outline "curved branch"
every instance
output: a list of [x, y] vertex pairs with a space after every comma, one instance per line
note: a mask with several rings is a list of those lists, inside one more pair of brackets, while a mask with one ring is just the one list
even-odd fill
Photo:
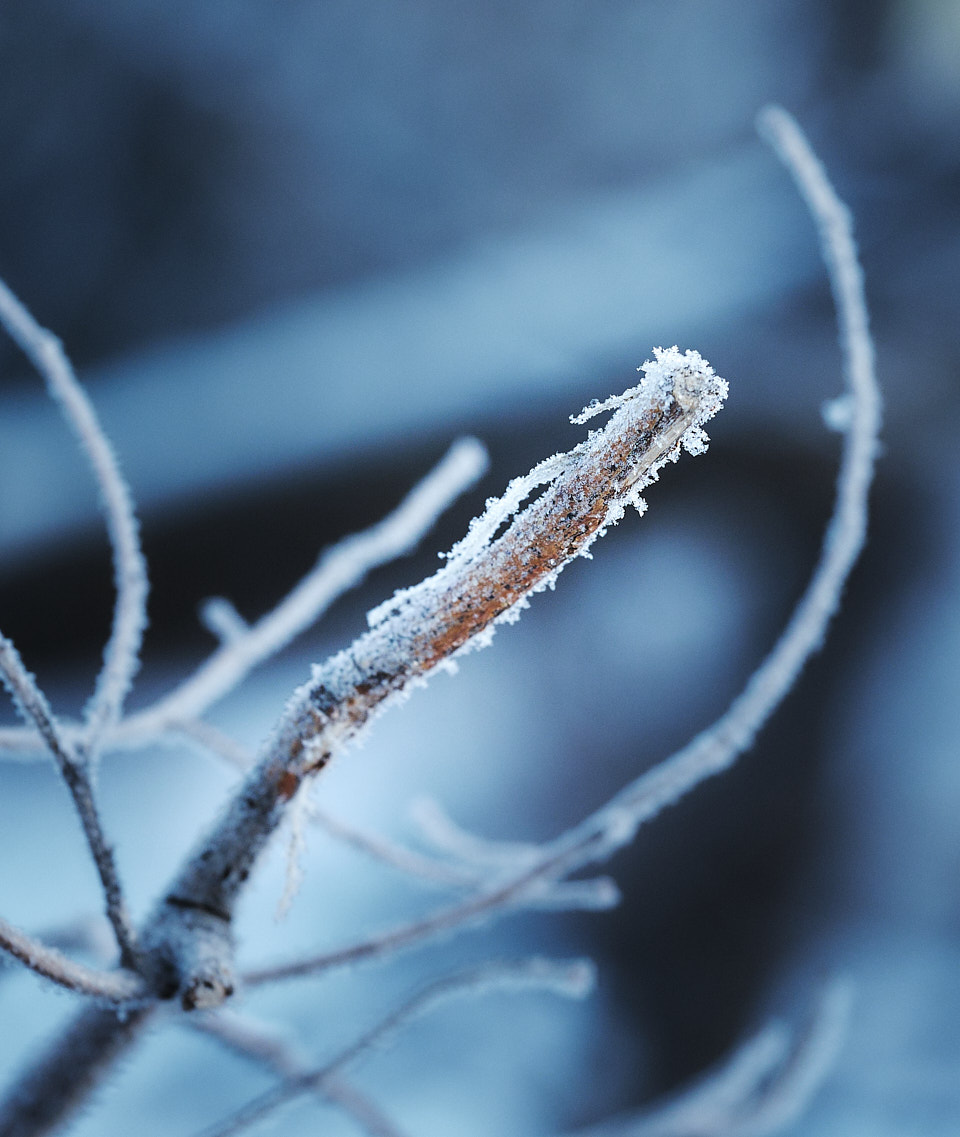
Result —
[[58, 338], [38, 324], [4, 282], [0, 280], [0, 321], [42, 376], [86, 456], [96, 481], [112, 550], [116, 596], [112, 632], [104, 651], [104, 662], [94, 693], [86, 705], [83, 753], [94, 756], [103, 737], [119, 721], [123, 704], [139, 666], [139, 652], [146, 623], [147, 575], [131, 495], [111, 446], [102, 430], [90, 400], [76, 378]]
[[[370, 613], [371, 631], [315, 671], [311, 680], [295, 692], [257, 767], [249, 774], [215, 828], [173, 884], [167, 902], [230, 917], [238, 890], [304, 779], [319, 772], [334, 753], [358, 735], [374, 716], [458, 652], [488, 643], [497, 623], [514, 621], [532, 593], [552, 585], [561, 569], [576, 556], [586, 554], [595, 539], [622, 517], [627, 504], [641, 505], [640, 491], [654, 480], [665, 463], [676, 459], [683, 444], [695, 454], [706, 448], [702, 424], [719, 410], [728, 386], [696, 352], [681, 353], [674, 348], [644, 366], [645, 379], [620, 398], [609, 422], [568, 454], [555, 456], [509, 486], [503, 498], [491, 503], [436, 575]], [[546, 484], [544, 492], [523, 509], [518, 508], [532, 490]], [[496, 533], [514, 515], [502, 536]]]
[[100, 879], [106, 902], [106, 912], [114, 931], [124, 965], [132, 967], [136, 959], [136, 936], [129, 916], [112, 849], [106, 838], [95, 802], [87, 763], [79, 760], [74, 750], [64, 738], [60, 727], [44, 695], [24, 665], [13, 643], [0, 633], [0, 679], [8, 687], [18, 711], [25, 720], [34, 724], [52, 756], [71, 795]]
[[324, 1092], [329, 1081], [336, 1078], [345, 1067], [389, 1041], [391, 1036], [414, 1020], [431, 1011], [453, 997], [481, 994], [499, 990], [516, 990], [547, 991], [564, 997], [579, 999], [590, 993], [594, 984], [594, 968], [587, 960], [557, 961], [535, 957], [517, 962], [495, 962], [442, 978], [432, 983], [364, 1034], [332, 1060], [316, 1070], [287, 1078], [283, 1083], [261, 1095], [224, 1122], [205, 1131], [203, 1137], [231, 1137], [301, 1094], [313, 1091]]
[[[120, 722], [105, 741], [112, 746], [134, 746], [154, 739], [159, 732], [179, 730], [183, 724], [196, 720], [256, 668], [314, 623], [335, 600], [359, 583], [373, 569], [410, 551], [455, 499], [477, 481], [487, 467], [486, 451], [480, 442], [470, 437], [456, 441], [442, 460], [408, 494], [394, 511], [365, 531], [351, 535], [322, 553], [316, 565], [275, 608], [251, 625], [243, 626], [236, 620], [231, 622], [232, 633], [194, 673], [168, 694]], [[0, 749], [15, 751], [18, 757], [34, 757], [39, 750], [33, 733], [13, 728], [0, 728]], [[76, 726], [66, 726], [65, 735], [72, 740], [77, 734]]]
[[149, 998], [150, 993], [144, 980], [136, 973], [123, 969], [104, 971], [86, 966], [69, 958], [54, 948], [45, 945], [0, 918], [0, 947], [32, 971], [60, 986], [83, 995], [92, 996], [111, 1003], [122, 1004]]
[[246, 983], [257, 984], [302, 976], [385, 954], [481, 921], [492, 913], [515, 908], [538, 882], [557, 880], [588, 865], [603, 861], [632, 840], [638, 828], [706, 779], [732, 766], [785, 696], [807, 660], [820, 645], [865, 538], [869, 492], [878, 445], [881, 403], [875, 372], [862, 275], [852, 235], [850, 215], [835, 194], [823, 170], [794, 120], [778, 107], [763, 113], [762, 124], [795, 177], [818, 225], [836, 300], [850, 410], [833, 509], [818, 564], [783, 633], [725, 713], [689, 744], [635, 780], [583, 821], [540, 849], [537, 859], [520, 863], [497, 883], [463, 901], [350, 946], [248, 973]]

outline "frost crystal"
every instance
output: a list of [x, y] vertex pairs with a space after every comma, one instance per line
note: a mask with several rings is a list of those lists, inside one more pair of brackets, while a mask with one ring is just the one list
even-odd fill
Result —
[[675, 462], [684, 448], [693, 455], [704, 452], [708, 440], [702, 426], [718, 411], [729, 388], [697, 351], [654, 348], [654, 358], [641, 365], [641, 383], [602, 402], [596, 400], [572, 421], [582, 423], [605, 411], [611, 414], [609, 421], [569, 452], [551, 456], [522, 477], [512, 480], [501, 497], [488, 499], [484, 513], [472, 521], [465, 537], [445, 555], [443, 567], [426, 581], [397, 593], [367, 614], [369, 631], [313, 677], [317, 705], [324, 707], [350, 701], [354, 708], [344, 721], [345, 736], [445, 661], [488, 644], [496, 626], [516, 621], [534, 593], [553, 587], [560, 571], [577, 556], [590, 557], [593, 542], [622, 519], [627, 508], [647, 509], [642, 494], [667, 462]]

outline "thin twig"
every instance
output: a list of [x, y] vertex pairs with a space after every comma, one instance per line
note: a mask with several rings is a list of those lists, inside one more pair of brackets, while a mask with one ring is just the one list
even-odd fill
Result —
[[332, 837], [346, 844], [379, 862], [415, 878], [438, 885], [457, 888], [474, 887], [479, 883], [480, 877], [476, 870], [449, 860], [425, 855], [398, 843], [347, 824], [310, 803], [307, 817]]
[[[229, 920], [235, 898], [252, 866], [303, 781], [321, 770], [334, 752], [353, 739], [388, 702], [399, 698], [456, 653], [488, 642], [497, 623], [514, 621], [532, 593], [551, 585], [562, 568], [576, 556], [586, 554], [594, 540], [621, 517], [629, 504], [641, 505], [640, 491], [654, 480], [665, 463], [677, 459], [682, 444], [696, 454], [706, 448], [701, 424], [718, 411], [728, 387], [695, 352], [657, 351], [657, 363], [645, 363], [643, 383], [619, 398], [610, 421], [568, 454], [556, 456], [509, 486], [504, 498], [491, 503], [437, 575], [392, 600], [373, 616], [370, 631], [315, 672], [311, 680], [295, 692], [259, 763], [234, 796], [218, 824], [175, 881], [166, 903], [216, 913]], [[518, 508], [533, 488], [545, 484], [544, 492], [523, 509]], [[515, 514], [505, 532], [497, 537], [505, 512]]]
[[[150, 706], [125, 718], [105, 741], [112, 747], [131, 747], [153, 741], [159, 733], [179, 730], [183, 725], [197, 720], [216, 702], [237, 686], [247, 675], [312, 625], [335, 600], [360, 583], [371, 570], [410, 551], [455, 499], [473, 485], [486, 469], [487, 455], [481, 443], [470, 437], [456, 441], [441, 462], [411, 491], [391, 514], [365, 531], [350, 536], [323, 553], [315, 566], [275, 608], [244, 630], [235, 620], [231, 623], [232, 633], [188, 679]], [[32, 733], [15, 728], [0, 728], [0, 756], [5, 750], [22, 759], [37, 754], [37, 743]], [[75, 728], [67, 727], [65, 733], [72, 739]]]
[[231, 1137], [302, 1093], [322, 1088], [328, 1079], [339, 1075], [344, 1068], [362, 1056], [383, 1045], [400, 1029], [453, 997], [504, 989], [545, 990], [570, 998], [582, 998], [592, 990], [594, 979], [593, 966], [586, 960], [563, 962], [534, 958], [516, 963], [491, 963], [435, 981], [376, 1025], [324, 1066], [296, 1078], [289, 1078], [281, 1085], [259, 1096], [225, 1122], [205, 1131], [202, 1137]]
[[129, 970], [104, 971], [86, 966], [66, 956], [56, 949], [29, 936], [0, 918], [0, 947], [32, 971], [60, 986], [80, 994], [94, 997], [112, 1003], [123, 1004], [148, 998], [150, 994], [142, 977]]
[[849, 213], [836, 197], [823, 170], [793, 120], [783, 110], [769, 110], [762, 119], [764, 130], [774, 135], [818, 223], [836, 300], [851, 413], [845, 437], [834, 506], [819, 562], [783, 634], [726, 712], [689, 744], [635, 780], [594, 813], [555, 840], [544, 845], [536, 862], [520, 865], [512, 876], [464, 901], [345, 948], [255, 971], [245, 977], [248, 983], [260, 983], [310, 974], [357, 960], [373, 958], [477, 922], [500, 909], [508, 912], [537, 880], [554, 880], [606, 859], [633, 839], [638, 827], [681, 798], [702, 781], [728, 768], [752, 741], [796, 679], [806, 660], [820, 645], [865, 538], [869, 489], [878, 445], [880, 397], [875, 375], [862, 277], [851, 232]]
[[[216, 1039], [229, 1049], [265, 1068], [286, 1081], [308, 1077], [311, 1070], [286, 1042], [269, 1029], [229, 1011], [190, 1017], [184, 1021], [192, 1027]], [[323, 1099], [337, 1106], [350, 1115], [368, 1137], [403, 1137], [402, 1133], [384, 1113], [364, 1094], [341, 1077], [330, 1076], [314, 1089]]]
[[[476, 886], [481, 878], [476, 870], [445, 859], [426, 856], [402, 845], [343, 822], [310, 802], [306, 807], [306, 819], [323, 830], [331, 837], [348, 845], [367, 856], [396, 870], [430, 883], [448, 887], [465, 887]], [[220, 758], [234, 769], [248, 772], [254, 764], [255, 759], [245, 748], [217, 728], [201, 720], [190, 720], [179, 727], [183, 734]]]
[[784, 1024], [773, 1022], [736, 1050], [721, 1066], [667, 1100], [579, 1131], [571, 1137], [768, 1137], [781, 1132], [803, 1114], [832, 1068], [846, 1032], [851, 998], [846, 984], [836, 980], [822, 991], [804, 1029], [789, 1031]]
[[[109, 922], [99, 916], [78, 918], [72, 921], [50, 926], [30, 936], [22, 932], [24, 953], [32, 956], [40, 946], [64, 952], [80, 952], [105, 968], [112, 959], [116, 947]], [[0, 956], [0, 981], [10, 976], [15, 969], [4, 966], [6, 961]], [[33, 950], [27, 941], [34, 941]]]
[[361, 533], [353, 534], [323, 553], [314, 569], [273, 610], [244, 631], [239, 628], [190, 678], [149, 708], [129, 718], [120, 737], [126, 740], [134, 735], [148, 736], [164, 729], [170, 724], [197, 718], [244, 679], [257, 666], [268, 659], [308, 627], [341, 595], [361, 582], [370, 571], [411, 551], [444, 510], [482, 475], [487, 465], [486, 451], [476, 439], [464, 438], [455, 443], [441, 462], [413, 488], [396, 509], [384, 519]]
[[12, 642], [0, 633], [0, 678], [8, 688], [21, 716], [36, 727], [54, 760], [72, 797], [104, 891], [107, 916], [113, 928], [121, 954], [121, 961], [125, 967], [134, 968], [136, 963], [136, 938], [126, 905], [112, 850], [105, 836], [95, 802], [87, 764], [77, 760], [76, 754], [62, 736], [57, 722], [45, 697], [24, 665]]
[[82, 753], [91, 759], [95, 757], [103, 737], [120, 719], [123, 703], [139, 666], [139, 655], [146, 618], [147, 581], [146, 564], [140, 547], [138, 527], [128, 486], [122, 476], [116, 456], [99, 423], [90, 400], [76, 378], [58, 338], [38, 324], [4, 282], [0, 281], [0, 321], [43, 377], [89, 462], [97, 484], [112, 550], [116, 597], [112, 631], [104, 652], [104, 661], [94, 692], [86, 706]]
[[531, 842], [494, 841], [477, 835], [464, 829], [454, 821], [440, 803], [432, 798], [424, 796], [414, 800], [410, 813], [422, 836], [430, 845], [456, 860], [490, 871], [526, 868], [540, 859], [541, 847]]

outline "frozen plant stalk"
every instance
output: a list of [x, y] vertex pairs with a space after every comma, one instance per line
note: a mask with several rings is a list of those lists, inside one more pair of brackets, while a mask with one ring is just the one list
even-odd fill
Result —
[[[231, 984], [221, 968], [209, 977], [182, 968], [196, 953], [183, 950], [183, 911], [191, 910], [229, 925], [236, 896], [256, 859], [304, 779], [322, 769], [334, 753], [358, 734], [378, 711], [458, 653], [488, 643], [496, 623], [514, 621], [530, 594], [552, 585], [558, 573], [575, 556], [586, 555], [594, 540], [622, 517], [628, 504], [644, 509], [640, 495], [667, 461], [675, 461], [683, 447], [696, 455], [707, 448], [703, 424], [718, 412], [729, 388], [698, 353], [675, 348], [655, 350], [655, 361], [644, 363], [641, 383], [621, 395], [591, 406], [573, 420], [580, 423], [604, 411], [614, 412], [606, 425], [568, 453], [556, 455], [510, 484], [502, 498], [493, 499], [433, 577], [397, 595], [369, 615], [371, 629], [350, 647], [315, 669], [310, 680], [295, 692], [261, 758], [215, 828], [174, 883], [157, 917], [165, 925], [163, 907], [177, 936], [161, 950], [171, 968], [169, 979], [189, 1003], [200, 988], [208, 1005], [227, 995]], [[524, 509], [524, 500], [543, 489]]]

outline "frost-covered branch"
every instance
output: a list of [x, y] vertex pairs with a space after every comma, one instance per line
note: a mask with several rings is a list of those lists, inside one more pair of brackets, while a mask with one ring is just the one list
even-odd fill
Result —
[[424, 796], [415, 800], [411, 807], [410, 813], [422, 836], [429, 844], [450, 858], [486, 871], [522, 868], [534, 864], [540, 859], [541, 849], [539, 845], [529, 842], [492, 841], [465, 830], [454, 821], [439, 802], [432, 798]]
[[34, 725], [54, 760], [72, 797], [104, 891], [107, 916], [114, 930], [123, 964], [128, 967], [134, 966], [136, 957], [135, 936], [125, 901], [111, 846], [106, 839], [96, 806], [87, 762], [79, 760], [74, 750], [63, 737], [58, 723], [44, 695], [24, 665], [12, 642], [0, 633], [0, 677], [10, 692], [18, 711], [25, 720]]
[[[763, 129], [772, 134], [813, 212], [820, 231], [838, 310], [849, 411], [834, 507], [819, 562], [783, 633], [726, 712], [711, 726], [670, 757], [642, 775], [594, 813], [553, 841], [542, 845], [534, 857], [521, 845], [512, 872], [465, 900], [347, 947], [252, 972], [246, 982], [259, 983], [305, 975], [359, 960], [374, 958], [517, 908], [532, 889], [604, 860], [631, 841], [639, 827], [708, 778], [725, 770], [752, 744], [754, 737], [789, 690], [807, 659], [820, 645], [865, 537], [869, 489], [878, 445], [880, 406], [862, 280], [847, 210], [838, 199], [795, 122], [781, 109], [771, 109], [762, 117]], [[433, 833], [464, 851], [471, 845], [434, 817]]]
[[374, 568], [410, 552], [445, 509], [484, 473], [487, 463], [486, 451], [476, 439], [464, 438], [455, 443], [442, 461], [408, 495], [393, 513], [364, 532], [352, 535], [323, 553], [316, 566], [277, 607], [245, 631], [237, 625], [221, 646], [187, 681], [146, 711], [131, 717], [124, 733], [149, 735], [181, 721], [197, 718], [245, 678], [251, 670], [276, 653], [311, 624], [342, 594], [357, 585]]
[[[593, 411], [614, 410], [608, 423], [567, 454], [555, 456], [510, 484], [504, 496], [491, 502], [435, 576], [398, 595], [369, 616], [371, 630], [314, 672], [311, 679], [295, 692], [257, 767], [249, 774], [212, 832], [180, 874], [164, 900], [168, 908], [201, 912], [229, 924], [236, 898], [253, 865], [304, 780], [318, 773], [338, 750], [354, 739], [375, 715], [461, 651], [488, 643], [497, 623], [514, 621], [532, 593], [547, 588], [571, 558], [586, 554], [595, 539], [622, 517], [628, 504], [642, 507], [641, 490], [655, 480], [664, 464], [677, 459], [682, 446], [697, 454], [707, 447], [702, 425], [719, 410], [728, 386], [697, 353], [673, 348], [644, 365], [641, 384]], [[182, 950], [172, 942], [166, 954], [174, 971], [183, 968]], [[522, 509], [523, 502], [541, 486], [544, 490]], [[181, 971], [181, 981], [190, 985], [195, 978]]]
[[760, 128], [771, 140], [799, 186], [818, 227], [836, 302], [848, 403], [848, 418], [834, 506], [818, 564], [782, 635], [724, 715], [681, 750], [627, 787], [601, 810], [561, 839], [571, 855], [570, 866], [578, 866], [577, 850], [589, 851], [590, 862], [609, 854], [630, 840], [637, 827], [677, 800], [704, 779], [726, 770], [752, 743], [755, 736], [791, 688], [809, 657], [819, 648], [866, 537], [869, 491], [878, 449], [881, 407], [861, 269], [856, 254], [850, 214], [833, 190], [823, 168], [794, 120], [781, 108], [769, 108], [759, 117]]
[[4, 282], [0, 281], [0, 321], [43, 377], [88, 460], [97, 483], [112, 549], [116, 596], [112, 632], [104, 652], [104, 663], [94, 692], [85, 709], [85, 726], [82, 737], [82, 754], [94, 758], [103, 737], [119, 721], [124, 701], [139, 666], [139, 653], [146, 620], [147, 576], [132, 500], [112, 448], [100, 426], [91, 403], [77, 379], [57, 337], [39, 325]]
[[[532, 593], [552, 585], [559, 571], [621, 517], [628, 504], [644, 507], [639, 493], [684, 446], [696, 454], [706, 445], [702, 424], [718, 410], [727, 387], [695, 352], [659, 351], [639, 387], [586, 410], [576, 421], [612, 410], [608, 424], [569, 453], [548, 459], [491, 503], [434, 577], [397, 595], [369, 614], [370, 631], [323, 666], [293, 695], [258, 763], [234, 793], [218, 823], [181, 869], [142, 931], [140, 968], [152, 995], [192, 1011], [216, 1007], [234, 991], [232, 912], [248, 875], [302, 785], [360, 733], [374, 716], [463, 651], [488, 643], [497, 623], [514, 621]], [[841, 318], [850, 408], [835, 510], [820, 561], [787, 629], [728, 712], [688, 746], [631, 785], [573, 829], [541, 847], [483, 842], [433, 818], [435, 842], [455, 862], [490, 872], [471, 894], [414, 922], [341, 950], [249, 975], [251, 986], [381, 955], [520, 906], [548, 903], [605, 903], [614, 899], [608, 882], [569, 879], [631, 840], [638, 826], [707, 777], [729, 766], [754, 737], [820, 642], [862, 541], [880, 415], [860, 281], [845, 213], [784, 112], [770, 112], [764, 120], [819, 215]], [[233, 748], [199, 720], [204, 708], [317, 615], [325, 603], [375, 562], [361, 536], [359, 558], [349, 544], [333, 551], [274, 613], [248, 628], [223, 611], [213, 619], [224, 640], [209, 662], [167, 699], [116, 726], [109, 741], [134, 743], [158, 731], [181, 731], [230, 756]], [[87, 1009], [63, 1039], [27, 1073], [0, 1114], [0, 1137], [24, 1137], [45, 1132], [74, 1107], [148, 1021], [153, 1006], [141, 1004], [122, 1019], [99, 1008]], [[443, 981], [385, 1021], [332, 1063], [296, 1078], [255, 1102], [218, 1132], [233, 1132], [299, 1092], [313, 1092], [377, 1041], [453, 988], [463, 988], [463, 981]], [[816, 1063], [799, 1063], [795, 1079], [782, 1079], [781, 1103], [800, 1100]], [[65, 755], [84, 737], [59, 728], [50, 715], [50, 734]], [[0, 732], [0, 744], [37, 744], [33, 732]], [[768, 1097], [769, 1116], [789, 1110]]]
[[851, 995], [846, 983], [836, 981], [823, 990], [805, 1027], [793, 1032], [780, 1022], [773, 1022], [729, 1056], [720, 1067], [668, 1100], [577, 1132], [573, 1137], [773, 1137], [801, 1116], [831, 1070], [846, 1033]]
[[[310, 1068], [291, 1046], [270, 1029], [231, 1012], [222, 1011], [211, 1014], [191, 1017], [188, 1021], [191, 1026], [221, 1042], [225, 1047], [268, 1070], [285, 1081], [296, 1081], [310, 1076]], [[341, 1076], [329, 1075], [313, 1091], [324, 1100], [337, 1106], [351, 1116], [360, 1129], [370, 1137], [404, 1137], [394, 1123], [369, 1098]]]
[[[33, 957], [37, 951], [48, 948], [64, 952], [79, 952], [105, 967], [113, 957], [116, 945], [108, 921], [99, 917], [81, 917], [75, 920], [51, 926], [29, 936], [22, 932], [18, 932], [18, 937], [23, 937], [24, 954]], [[16, 969], [4, 966], [5, 960], [0, 955], [0, 982], [12, 975]], [[12, 943], [9, 924], [4, 935]]]
[[[193, 723], [256, 668], [311, 626], [334, 601], [359, 583], [373, 569], [412, 550], [445, 509], [483, 474], [488, 463], [485, 449], [477, 439], [467, 438], [457, 440], [440, 463], [412, 490], [392, 513], [369, 529], [349, 536], [323, 553], [315, 566], [275, 608], [252, 625], [246, 625], [227, 601], [207, 602], [201, 617], [222, 639], [219, 648], [188, 678], [154, 704], [124, 719], [106, 740], [113, 746], [132, 746], [153, 741], [157, 735]], [[36, 750], [36, 740], [29, 732], [0, 728], [0, 750], [12, 751], [22, 758]]]
[[450, 859], [427, 856], [398, 843], [348, 824], [311, 804], [308, 809], [308, 817], [332, 837], [348, 845], [369, 857], [398, 871], [433, 884], [450, 887], [476, 887], [480, 878], [477, 871]]
[[587, 960], [561, 962], [536, 957], [516, 963], [491, 963], [438, 980], [389, 1015], [324, 1066], [297, 1077], [288, 1077], [281, 1085], [261, 1095], [222, 1124], [204, 1131], [203, 1137], [231, 1137], [301, 1094], [324, 1089], [325, 1083], [359, 1058], [384, 1045], [403, 1027], [454, 997], [483, 994], [499, 990], [543, 990], [569, 998], [583, 998], [591, 991], [594, 983], [594, 968]]
[[0, 948], [25, 965], [28, 969], [62, 987], [83, 995], [93, 996], [104, 1001], [121, 1004], [149, 997], [150, 993], [143, 979], [134, 972], [126, 970], [104, 971], [87, 966], [71, 959], [55, 948], [44, 944], [0, 918]]

